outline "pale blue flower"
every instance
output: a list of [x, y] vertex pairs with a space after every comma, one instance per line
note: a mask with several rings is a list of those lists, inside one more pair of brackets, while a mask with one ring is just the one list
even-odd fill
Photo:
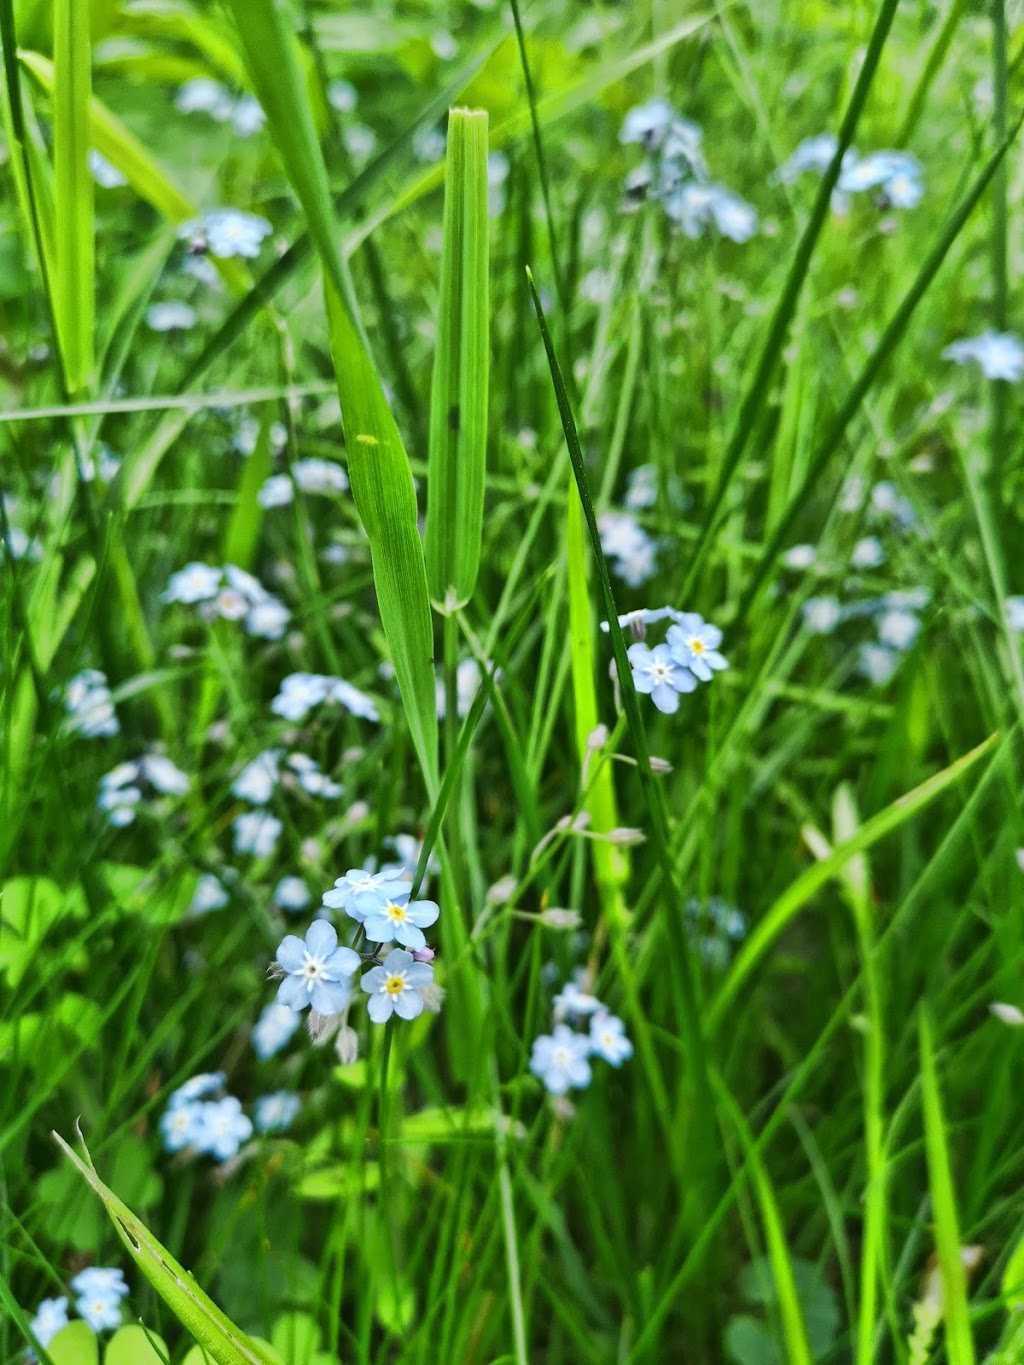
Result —
[[959, 340], [946, 347], [942, 357], [963, 365], [972, 360], [978, 363], [985, 378], [1016, 383], [1024, 374], [1024, 343], [1016, 334], [987, 331], [974, 338]]
[[245, 619], [244, 627], [247, 634], [257, 637], [273, 640], [282, 639], [292, 614], [280, 601], [269, 596], [253, 605]]
[[219, 258], [256, 258], [260, 253], [264, 239], [272, 232], [272, 226], [265, 218], [240, 210], [227, 208], [210, 211], [201, 219], [201, 231], [211, 254]]
[[88, 156], [89, 167], [95, 181], [101, 188], [110, 189], [124, 187], [128, 182], [123, 172], [104, 157], [96, 149], [90, 149]]
[[294, 498], [294, 491], [292, 482], [286, 474], [277, 474], [269, 477], [261, 487], [257, 495], [257, 501], [262, 508], [267, 509], [290, 505]]
[[158, 1121], [166, 1152], [172, 1153], [195, 1146], [202, 1130], [201, 1106], [196, 1101], [169, 1106]]
[[1010, 596], [1005, 599], [1004, 607], [1007, 629], [1012, 632], [1019, 633], [1024, 632], [1024, 596]]
[[283, 828], [282, 821], [261, 809], [239, 815], [233, 823], [234, 843], [235, 851], [239, 853], [249, 853], [257, 857], [269, 857], [273, 852]]
[[208, 114], [220, 122], [228, 121], [235, 105], [229, 90], [214, 80], [202, 77], [191, 80], [180, 88], [175, 98], [175, 105], [180, 112], [187, 113], [202, 112]]
[[[678, 621], [681, 615], [676, 609], [666, 606], [658, 609], [636, 609], [618, 616], [617, 623], [620, 628], [637, 640], [643, 640], [646, 633], [646, 626], [667, 619]], [[605, 633], [609, 633], [609, 623], [601, 620], [600, 629]]]
[[171, 576], [164, 591], [161, 596], [161, 600], [166, 603], [176, 602], [186, 604], [193, 604], [210, 600], [220, 591], [223, 575], [223, 569], [198, 562], [191, 562]]
[[591, 1055], [599, 1056], [616, 1068], [633, 1055], [633, 1045], [625, 1033], [623, 1021], [617, 1017], [602, 1011], [591, 1018], [589, 1041]]
[[350, 113], [356, 108], [358, 101], [358, 95], [356, 89], [348, 80], [336, 79], [330, 82], [327, 91], [328, 101], [335, 110], [342, 113]]
[[631, 587], [639, 587], [655, 573], [656, 548], [653, 540], [639, 524], [635, 516], [627, 512], [604, 512], [597, 519], [603, 553], [611, 560], [614, 571]]
[[541, 1035], [534, 1040], [529, 1070], [540, 1079], [549, 1093], [555, 1096], [562, 1096], [570, 1089], [584, 1089], [590, 1084], [592, 1074], [589, 1060], [590, 1046], [589, 1036], [575, 1032], [563, 1023], [555, 1024], [552, 1035]]
[[431, 985], [434, 978], [433, 968], [425, 963], [417, 962], [409, 952], [397, 947], [389, 953], [383, 964], [373, 968], [361, 978], [361, 987], [370, 997], [367, 1008], [370, 1019], [376, 1023], [383, 1023], [395, 1013], [402, 1019], [410, 1020], [420, 1015], [425, 1006], [422, 990]]
[[227, 1075], [222, 1071], [211, 1073], [200, 1073], [186, 1082], [169, 1096], [168, 1103], [171, 1107], [188, 1104], [216, 1093], [224, 1087]]
[[130, 1290], [125, 1280], [123, 1270], [118, 1267], [101, 1267], [91, 1266], [82, 1270], [70, 1282], [70, 1287], [77, 1294], [99, 1293], [115, 1299], [126, 1297]]
[[220, 1100], [203, 1102], [198, 1107], [197, 1131], [194, 1145], [198, 1151], [209, 1154], [221, 1161], [226, 1161], [236, 1156], [242, 1143], [252, 1135], [253, 1127], [251, 1120], [243, 1113], [241, 1103], [236, 1097], [229, 1095]]
[[679, 694], [693, 692], [697, 686], [697, 678], [675, 658], [667, 644], [660, 644], [651, 649], [645, 644], [637, 643], [628, 648], [627, 655], [630, 661], [635, 689], [639, 692], [650, 696], [657, 709], [665, 714], [671, 714], [678, 710]]
[[166, 301], [153, 304], [147, 308], [145, 318], [150, 329], [161, 333], [176, 330], [189, 330], [196, 325], [197, 314], [191, 306], [181, 301]]
[[329, 676], [304, 673], [295, 673], [285, 677], [278, 694], [271, 704], [272, 712], [294, 722], [303, 719], [312, 708], [326, 701], [335, 701], [357, 717], [378, 721], [379, 714], [373, 700], [345, 680]]
[[280, 762], [283, 751], [279, 749], [269, 749], [258, 755], [246, 765], [238, 775], [232, 785], [231, 792], [236, 798], [261, 806], [268, 802], [276, 790], [280, 780]]
[[428, 900], [408, 901], [408, 888], [402, 897], [396, 900], [386, 899], [365, 914], [363, 928], [368, 940], [377, 943], [387, 943], [395, 941], [415, 952], [427, 946], [422, 929], [435, 923], [439, 916], [438, 904]]
[[886, 645], [867, 642], [860, 646], [858, 661], [858, 669], [873, 685], [882, 686], [888, 682], [895, 672], [899, 662], [899, 653]]
[[553, 1012], [556, 1022], [566, 1019], [576, 1020], [597, 1013], [603, 1009], [601, 1002], [594, 996], [582, 990], [575, 981], [568, 981], [553, 999]]
[[642, 105], [632, 107], [625, 116], [619, 134], [619, 141], [623, 144], [639, 143], [648, 150], [655, 150], [661, 145], [677, 115], [672, 105], [663, 97], [657, 96]]
[[105, 1294], [97, 1290], [90, 1290], [76, 1299], [75, 1304], [76, 1311], [95, 1333], [120, 1327], [122, 1322], [122, 1311], [119, 1297]]
[[64, 704], [69, 717], [69, 729], [87, 738], [112, 737], [120, 733], [120, 727], [105, 674], [96, 669], [87, 669], [77, 674], [68, 682], [64, 695]]
[[919, 161], [908, 153], [893, 151], [879, 151], [860, 158], [845, 159], [837, 189], [844, 194], [879, 188], [893, 207], [907, 209], [915, 208], [924, 194], [923, 170]]
[[782, 556], [783, 562], [787, 568], [795, 570], [806, 570], [813, 566], [817, 557], [817, 548], [810, 544], [799, 544], [789, 548]]
[[68, 1299], [65, 1295], [55, 1298], [42, 1300], [38, 1306], [36, 1313], [30, 1324], [31, 1330], [41, 1346], [46, 1348], [57, 1334], [69, 1322], [67, 1310]]
[[257, 1022], [252, 1031], [252, 1043], [257, 1056], [262, 1060], [267, 1060], [281, 1050], [293, 1036], [301, 1021], [300, 1013], [275, 1001], [264, 1007]]
[[296, 1010], [302, 1010], [308, 1005], [319, 1014], [330, 1015], [341, 1013], [348, 1001], [352, 985], [348, 980], [360, 967], [360, 958], [351, 948], [338, 946], [337, 934], [333, 925], [324, 920], [317, 920], [310, 926], [304, 941], [293, 935], [285, 936], [278, 948], [277, 961], [287, 974], [278, 989], [277, 1001]]
[[694, 239], [701, 237], [706, 226], [713, 224], [722, 235], [737, 243], [747, 242], [756, 232], [758, 225], [757, 212], [738, 196], [721, 185], [688, 182], [664, 195], [663, 202], [667, 216], [678, 225], [687, 237]]
[[352, 158], [357, 162], [363, 162], [373, 155], [377, 145], [377, 137], [373, 129], [359, 123], [347, 123], [343, 130], [343, 137], [346, 148]]
[[266, 114], [259, 102], [252, 95], [243, 95], [235, 102], [231, 115], [231, 121], [233, 129], [236, 135], [243, 138], [247, 138], [261, 131], [266, 121]]
[[162, 794], [183, 795], [190, 791], [190, 779], [169, 759], [162, 755], [147, 755], [139, 760], [141, 773], [154, 789]]
[[920, 621], [912, 612], [904, 610], [889, 610], [881, 617], [878, 624], [879, 643], [901, 652], [911, 647], [920, 631]]
[[827, 634], [832, 632], [841, 619], [841, 609], [838, 602], [833, 596], [811, 597], [803, 605], [801, 610], [805, 626], [810, 632]]
[[228, 903], [228, 895], [219, 879], [213, 873], [203, 873], [199, 878], [189, 908], [189, 915], [201, 915], [222, 908]]
[[301, 1101], [299, 1095], [286, 1091], [282, 1091], [257, 1098], [255, 1102], [255, 1128], [261, 1132], [277, 1132], [286, 1130], [294, 1120], [301, 1106]]
[[682, 613], [678, 623], [668, 628], [666, 640], [673, 657], [701, 681], [710, 682], [714, 672], [728, 669], [728, 663], [718, 649], [722, 639], [720, 628], [705, 622], [698, 613]]
[[291, 781], [291, 774], [303, 791], [310, 795], [331, 799], [339, 797], [343, 794], [343, 788], [321, 771], [316, 761], [309, 756], [301, 753], [292, 753], [285, 761], [285, 767], [290, 771], [286, 775]]
[[[823, 133], [804, 139], [790, 156], [778, 169], [777, 179], [783, 183], [793, 183], [802, 174], [809, 171], [824, 174], [834, 157], [838, 147], [838, 138], [833, 133]], [[847, 156], [851, 155], [848, 149]]]
[[877, 536], [867, 536], [857, 541], [853, 549], [851, 557], [851, 566], [857, 569], [868, 569], [877, 568], [885, 562], [885, 552], [881, 542]]
[[273, 894], [274, 903], [284, 910], [295, 913], [305, 909], [309, 904], [311, 897], [305, 882], [297, 876], [286, 876], [280, 880]]
[[409, 896], [411, 884], [388, 870], [369, 872], [364, 869], [350, 869], [345, 875], [335, 881], [334, 888], [323, 895], [322, 904], [328, 908], [344, 910], [349, 917], [361, 923], [369, 913], [387, 901]]

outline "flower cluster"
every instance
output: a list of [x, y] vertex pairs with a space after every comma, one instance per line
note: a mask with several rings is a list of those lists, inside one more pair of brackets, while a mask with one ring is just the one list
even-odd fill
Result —
[[108, 823], [115, 827], [125, 827], [133, 822], [137, 808], [142, 802], [147, 788], [161, 795], [183, 795], [190, 790], [189, 777], [163, 755], [146, 755], [135, 760], [120, 763], [101, 778], [98, 808], [107, 814]]
[[[666, 714], [677, 712], [680, 694], [693, 692], [700, 682], [710, 682], [715, 673], [728, 668], [728, 662], [719, 651], [723, 633], [718, 627], [705, 622], [699, 614], [681, 612], [669, 607], [655, 609], [639, 609], [618, 618], [619, 627], [629, 630], [636, 640], [627, 651], [636, 691], [650, 696], [657, 709]], [[651, 648], [643, 642], [647, 625], [669, 618], [673, 623], [668, 629], [665, 642]], [[602, 629], [607, 629], [607, 623], [602, 623]]]
[[947, 346], [942, 353], [943, 357], [962, 365], [973, 361], [978, 364], [984, 377], [988, 379], [1015, 382], [1024, 377], [1024, 343], [1016, 334], [987, 331], [974, 338], [958, 340]]
[[259, 256], [264, 240], [273, 231], [272, 226], [266, 219], [248, 212], [231, 208], [222, 208], [207, 212], [201, 218], [184, 223], [179, 230], [179, 237], [188, 241], [190, 250], [195, 253], [206, 253], [221, 259], [237, 258], [254, 259]]
[[171, 576], [162, 595], [163, 602], [199, 606], [204, 619], [242, 620], [247, 634], [273, 640], [281, 638], [290, 619], [290, 612], [278, 599], [268, 592], [254, 576], [234, 565], [212, 566], [194, 560]]
[[[364, 940], [375, 946], [366, 954], [339, 943], [337, 931], [327, 919], [317, 919], [302, 939], [288, 934], [279, 945], [276, 963], [281, 978], [276, 1002], [298, 1012], [309, 1006], [316, 1015], [331, 1017], [341, 1014], [349, 1005], [353, 987], [352, 979], [363, 966], [369, 967], [359, 982], [368, 997], [367, 1010], [372, 1021], [383, 1024], [393, 1015], [412, 1020], [438, 1000], [432, 966], [433, 950], [427, 947], [423, 930], [437, 921], [440, 908], [431, 900], [411, 900], [411, 882], [398, 870], [388, 868], [372, 874], [362, 869], [350, 869], [322, 898], [326, 909], [343, 911], [357, 926], [353, 942], [358, 945]], [[390, 944], [396, 944], [381, 962], [380, 953]]]
[[324, 774], [314, 759], [302, 753], [293, 753], [283, 757], [283, 750], [276, 748], [264, 751], [243, 768], [232, 785], [231, 791], [234, 796], [255, 805], [265, 805], [281, 784], [295, 784], [309, 795], [331, 798], [342, 796], [343, 788]]
[[116, 736], [121, 730], [105, 674], [99, 670], [87, 669], [74, 676], [68, 683], [64, 693], [64, 703], [68, 718], [68, 726], [70, 730], [87, 738]]
[[[563, 1096], [571, 1089], [585, 1089], [592, 1079], [591, 1059], [597, 1056], [617, 1068], [633, 1054], [633, 1046], [626, 1034], [622, 1020], [611, 1014], [596, 997], [580, 989], [577, 983], [569, 981], [555, 997], [553, 1004], [554, 1022], [552, 1033], [538, 1036], [533, 1043], [530, 1064], [530, 1071], [540, 1079], [548, 1093], [557, 1097]], [[583, 1032], [569, 1025], [578, 1025], [584, 1021], [588, 1022], [588, 1032]]]
[[380, 717], [373, 700], [345, 680], [325, 675], [297, 672], [284, 677], [278, 693], [271, 704], [272, 711], [283, 718], [292, 721], [301, 721], [314, 708], [325, 702], [336, 702], [355, 716], [376, 722]]
[[[197, 1075], [172, 1093], [159, 1123], [166, 1151], [173, 1153], [188, 1150], [197, 1155], [209, 1155], [221, 1163], [233, 1159], [254, 1132], [254, 1123], [244, 1112], [240, 1100], [224, 1091], [226, 1077], [222, 1071]], [[255, 1104], [256, 1126], [259, 1131], [280, 1131], [289, 1126], [301, 1106], [297, 1096], [280, 1093], [258, 1099]]]
[[202, 873], [199, 878], [188, 911], [189, 915], [198, 916], [223, 908], [228, 902], [228, 894], [218, 877], [211, 873]]
[[256, 497], [261, 507], [267, 509], [289, 505], [293, 502], [295, 488], [306, 494], [343, 494], [348, 490], [349, 484], [345, 469], [333, 462], [316, 458], [304, 458], [294, 462], [291, 468], [291, 478], [286, 474], [271, 475], [264, 483]]
[[[845, 212], [850, 194], [873, 189], [878, 191], [883, 206], [899, 209], [912, 209], [919, 204], [924, 193], [923, 168], [916, 158], [904, 151], [880, 150], [862, 157], [851, 147], [844, 154], [836, 191], [833, 198], [833, 207], [840, 212]], [[804, 172], [823, 174], [832, 161], [838, 148], [838, 139], [834, 134], [824, 133], [803, 140], [777, 173], [777, 179], [784, 183], [793, 183]]]
[[245, 139], [263, 129], [266, 114], [256, 99], [250, 95], [235, 96], [222, 85], [210, 78], [197, 78], [188, 82], [180, 88], [175, 100], [176, 107], [183, 113], [205, 113], [218, 122], [231, 124], [234, 135]]
[[893, 590], [876, 598], [856, 600], [843, 604], [834, 596], [811, 597], [803, 604], [802, 613], [805, 628], [812, 633], [830, 634], [841, 624], [847, 621], [866, 618], [874, 621], [877, 639], [860, 642], [858, 664], [859, 672], [872, 683], [881, 686], [888, 682], [896, 671], [903, 655], [913, 646], [920, 632], [921, 624], [919, 614], [929, 603], [930, 595], [927, 589]]
[[623, 144], [639, 144], [646, 153], [645, 160], [626, 179], [627, 204], [649, 199], [658, 201], [669, 219], [689, 237], [698, 239], [709, 225], [722, 235], [737, 243], [747, 242], [757, 232], [758, 220], [756, 211], [740, 197], [722, 185], [711, 182], [701, 145], [702, 132], [699, 126], [679, 115], [666, 99], [658, 96], [647, 103], [628, 110], [619, 133]]
[[[69, 1284], [75, 1297], [75, 1308], [80, 1316], [94, 1332], [119, 1328], [122, 1321], [122, 1300], [130, 1293], [122, 1270], [118, 1268], [88, 1267], [77, 1274]], [[42, 1300], [30, 1325], [40, 1345], [45, 1349], [69, 1322], [68, 1295]]]

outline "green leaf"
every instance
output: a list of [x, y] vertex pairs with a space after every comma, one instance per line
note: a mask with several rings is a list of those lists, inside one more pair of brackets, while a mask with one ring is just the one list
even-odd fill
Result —
[[54, 309], [68, 392], [74, 396], [91, 388], [94, 368], [95, 260], [94, 235], [94, 183], [88, 163], [91, 78], [90, 6], [78, 0], [54, 0], [54, 92], [53, 97], [54, 179], [57, 271], [53, 286]]
[[961, 1246], [947, 1134], [935, 1064], [931, 1022], [927, 1008], [923, 1003], [919, 1013], [919, 1032], [922, 1103], [926, 1154], [939, 1270], [941, 1278], [946, 1348], [950, 1365], [974, 1365], [975, 1355], [969, 1317], [966, 1274], [961, 1255]]
[[431, 397], [425, 550], [430, 597], [436, 609], [448, 613], [465, 605], [473, 595], [481, 552], [486, 461], [489, 360], [489, 288], [487, 180], [488, 118], [486, 111], [454, 109], [449, 114], [438, 331]]
[[95, 1334], [85, 1321], [77, 1320], [68, 1323], [52, 1340], [46, 1349], [53, 1365], [99, 1365], [99, 1343]]
[[120, 1198], [99, 1179], [85, 1148], [88, 1164], [82, 1161], [58, 1134], [53, 1133], [54, 1139], [82, 1177], [101, 1200], [119, 1236], [138, 1267], [182, 1324], [219, 1365], [279, 1365], [269, 1351], [246, 1336], [210, 1299], [191, 1276], [157, 1240]]
[[903, 824], [956, 782], [993, 747], [999, 736], [993, 735], [952, 764], [907, 793], [861, 825], [854, 836], [798, 877], [771, 906], [745, 942], [708, 1012], [708, 1027], [712, 1032], [722, 1024], [746, 980], [773, 943], [807, 902], [854, 857]]
[[725, 1328], [723, 1343], [726, 1355], [734, 1365], [781, 1365], [779, 1353], [771, 1334], [763, 1323], [748, 1315], [738, 1315], [731, 1318]]
[[86, 909], [83, 894], [79, 886], [66, 891], [48, 878], [24, 876], [8, 880], [0, 890], [0, 975], [6, 972], [8, 985], [13, 988], [22, 980], [46, 934], [63, 919], [82, 918]]
[[171, 1356], [162, 1338], [139, 1325], [130, 1325], [117, 1330], [108, 1342], [104, 1356], [104, 1365], [166, 1365]]

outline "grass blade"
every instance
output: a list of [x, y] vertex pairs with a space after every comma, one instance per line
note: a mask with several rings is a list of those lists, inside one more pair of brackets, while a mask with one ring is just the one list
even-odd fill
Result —
[[194, 1279], [167, 1251], [123, 1202], [99, 1179], [86, 1149], [87, 1162], [83, 1162], [58, 1134], [53, 1133], [54, 1140], [100, 1199], [122, 1242], [140, 1270], [182, 1324], [219, 1365], [274, 1365], [273, 1356], [241, 1332], [200, 1288]]
[[416, 498], [406, 453], [363, 333], [346, 264], [340, 252], [325, 165], [304, 88], [294, 39], [286, 24], [283, 10], [271, 0], [230, 0], [239, 35], [257, 95], [267, 113], [269, 128], [301, 205], [324, 272], [332, 351], [340, 398], [353, 497], [369, 539], [378, 604], [410, 730], [430, 798], [435, 798], [439, 789], [438, 748], [432, 630], [424, 556], [417, 526]]
[[90, 6], [77, 0], [54, 0], [54, 162], [57, 272], [54, 282], [54, 307], [68, 393], [72, 396], [88, 390], [92, 385], [94, 365], [95, 267], [94, 226], [94, 183], [88, 164], [91, 79]]
[[926, 1005], [922, 1005], [919, 1016], [921, 1082], [926, 1154], [935, 1227], [937, 1255], [942, 1282], [946, 1349], [950, 1365], [974, 1365], [975, 1355], [969, 1319], [966, 1277], [963, 1263], [945, 1123], [935, 1065], [931, 1023]]
[[773, 943], [812, 896], [852, 858], [869, 848], [882, 837], [899, 827], [956, 782], [988, 752], [998, 739], [998, 735], [993, 735], [959, 759], [898, 799], [860, 826], [855, 835], [835, 849], [831, 855], [808, 869], [776, 900], [750, 934], [711, 1006], [708, 1017], [709, 1030], [714, 1031], [722, 1024], [747, 979]]
[[438, 337], [431, 395], [427, 513], [425, 547], [429, 592], [435, 608], [448, 613], [465, 605], [472, 596], [478, 572], [481, 548], [486, 461], [489, 363], [489, 291], [487, 175], [488, 119], [486, 111], [455, 109], [449, 115]]

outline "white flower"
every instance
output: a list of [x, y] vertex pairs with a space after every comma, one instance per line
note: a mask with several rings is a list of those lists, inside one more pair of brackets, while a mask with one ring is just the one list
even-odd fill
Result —
[[838, 601], [833, 597], [812, 597], [803, 604], [802, 613], [806, 628], [815, 633], [831, 633], [839, 622], [842, 613]]
[[282, 822], [268, 813], [261, 810], [240, 814], [233, 823], [235, 851], [239, 853], [249, 853], [258, 858], [269, 857], [274, 851], [283, 828]]
[[265, 805], [274, 793], [280, 779], [280, 761], [282, 754], [281, 749], [271, 749], [261, 753], [254, 759], [239, 773], [231, 787], [232, 794], [239, 799], [250, 802], [255, 805]]
[[186, 303], [179, 301], [166, 301], [151, 305], [146, 312], [146, 322], [151, 329], [158, 332], [177, 330], [190, 330], [198, 320], [195, 310]]
[[810, 544], [797, 544], [786, 551], [782, 557], [786, 567], [795, 570], [805, 570], [811, 567], [815, 562], [817, 555], [817, 548]]
[[168, 603], [173, 602], [192, 604], [214, 598], [220, 589], [223, 575], [222, 569], [197, 562], [192, 562], [176, 573], [172, 574], [164, 591], [161, 600]]
[[943, 357], [963, 365], [972, 360], [978, 363], [984, 376], [989, 379], [1015, 382], [1024, 376], [1024, 344], [1016, 334], [987, 331], [972, 339], [963, 339], [950, 344], [942, 353]]

